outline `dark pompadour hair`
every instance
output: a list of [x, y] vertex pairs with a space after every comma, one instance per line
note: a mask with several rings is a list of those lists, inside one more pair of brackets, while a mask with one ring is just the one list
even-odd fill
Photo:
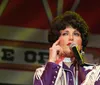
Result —
[[68, 11], [63, 14], [58, 16], [52, 21], [51, 26], [48, 33], [48, 41], [52, 44], [59, 38], [60, 34], [60, 30], [64, 30], [66, 27], [70, 26], [74, 28], [75, 29], [76, 29], [81, 33], [82, 41], [83, 51], [84, 49], [87, 45], [88, 41], [88, 26], [81, 16], [75, 12], [69, 11]]

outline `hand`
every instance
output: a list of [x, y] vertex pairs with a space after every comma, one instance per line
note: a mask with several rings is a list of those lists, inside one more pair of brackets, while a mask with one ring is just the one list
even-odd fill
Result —
[[59, 44], [60, 39], [59, 39], [52, 45], [53, 46], [49, 48], [49, 60], [47, 61], [52, 62], [56, 62], [59, 58], [61, 55], [63, 51]]

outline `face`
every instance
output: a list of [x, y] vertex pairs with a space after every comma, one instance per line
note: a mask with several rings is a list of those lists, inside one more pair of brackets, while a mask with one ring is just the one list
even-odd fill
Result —
[[76, 43], [76, 45], [77, 45], [79, 50], [83, 49], [82, 48], [82, 40], [81, 35], [79, 31], [71, 27], [66, 27], [65, 29], [60, 31], [60, 35], [61, 34], [59, 38], [60, 39], [59, 44], [60, 46], [63, 50], [63, 55], [67, 57], [73, 57], [74, 56], [72, 51], [69, 46], [70, 46], [71, 43]]

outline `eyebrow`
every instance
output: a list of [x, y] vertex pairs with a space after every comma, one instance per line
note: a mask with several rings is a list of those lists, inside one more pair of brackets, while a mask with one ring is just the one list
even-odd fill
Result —
[[[69, 30], [64, 30], [66, 31], [61, 30], [60, 33], [60, 34], [65, 32], [69, 32]], [[81, 36], [81, 33], [76, 29], [72, 32], [76, 32], [80, 34]]]
[[77, 30], [73, 31], [75, 32], [79, 32], [77, 33], [82, 34]]
[[64, 31], [65, 30], [61, 30], [60, 33], [65, 32], [70, 32], [68, 30]]
[[[62, 31], [67, 32], [70, 30], [67, 30], [63, 31], [65, 30], [60, 30], [60, 34]], [[73, 28], [75, 32], [79, 32], [80, 33], [78, 30]]]
[[80, 33], [78, 30], [73, 31], [75, 32], [79, 32]]

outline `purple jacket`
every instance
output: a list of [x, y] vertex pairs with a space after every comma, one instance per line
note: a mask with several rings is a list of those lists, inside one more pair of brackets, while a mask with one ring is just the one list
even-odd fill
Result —
[[[77, 80], [75, 77], [75, 66], [72, 64], [69, 69], [64, 63], [60, 63], [59, 65], [51, 62], [49, 62], [46, 64], [47, 65], [40, 68], [36, 69], [36, 71], [34, 75], [33, 85], [75, 85], [76, 82], [78, 82], [77, 85], [100, 85], [100, 73], [100, 68], [96, 70], [99, 70], [99, 71], [96, 72], [95, 70], [95, 73], [92, 77], [91, 76], [91, 74], [93, 74], [94, 71], [93, 68], [95, 66], [89, 65], [79, 66], [78, 75]], [[94, 75], [98, 72], [97, 77], [96, 75]], [[95, 80], [91, 79], [91, 78], [95, 78], [94, 79]], [[95, 79], [97, 78], [98, 75], [98, 79]], [[93, 69], [93, 72], [92, 72], [91, 69], [92, 71]]]

